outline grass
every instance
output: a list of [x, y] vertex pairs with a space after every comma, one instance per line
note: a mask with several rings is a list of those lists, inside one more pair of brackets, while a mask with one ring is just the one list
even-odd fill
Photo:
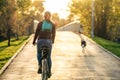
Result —
[[120, 44], [118, 43], [113, 42], [108, 40], [103, 39], [99, 37], [95, 37], [93, 40], [97, 43], [101, 45], [103, 47], [117, 56], [120, 57]]
[[5, 62], [9, 62], [8, 61], [17, 51], [23, 44], [25, 41], [26, 40], [29, 38], [27, 36], [23, 36], [22, 38], [21, 36], [19, 40], [14, 39], [16, 38], [11, 39], [11, 46], [7, 46], [7, 40], [2, 42], [0, 42], [0, 69], [7, 63]]

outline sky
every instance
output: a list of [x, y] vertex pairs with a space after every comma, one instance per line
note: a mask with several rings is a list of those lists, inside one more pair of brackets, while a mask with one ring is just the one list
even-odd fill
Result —
[[52, 13], [57, 13], [58, 14], [60, 18], [67, 18], [68, 14], [69, 16], [69, 12], [68, 9], [69, 11], [68, 5], [71, 0], [45, 0], [44, 4], [45, 10], [46, 11], [50, 11]]

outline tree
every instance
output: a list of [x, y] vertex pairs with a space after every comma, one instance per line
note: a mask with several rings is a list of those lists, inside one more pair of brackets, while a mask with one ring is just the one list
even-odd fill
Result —
[[95, 27], [95, 31], [97, 32], [95, 32], [97, 36], [104, 37], [102, 38], [107, 38], [107, 29], [108, 25], [107, 27], [108, 23], [108, 19], [111, 8], [111, 4], [112, 0], [97, 0], [95, 3], [95, 25], [96, 23]]
[[[120, 13], [120, 6], [119, 8], [120, 1], [118, 0], [95, 0], [95, 2], [94, 9], [95, 7], [94, 16], [95, 31], [94, 29], [95, 33], [95, 35], [106, 39], [114, 40], [117, 39], [115, 38], [120, 39], [120, 15], [119, 17]], [[84, 26], [85, 34], [89, 36], [89, 35], [91, 31], [91, 11], [92, 9], [91, 4], [92, 0], [84, 0], [86, 1], [78, 0], [72, 0], [72, 3], [70, 7], [71, 14], [78, 17], [80, 21]]]
[[17, 35], [17, 39], [18, 39], [18, 35], [20, 36], [25, 35], [29, 35], [33, 33], [33, 23], [34, 19], [41, 20], [42, 18], [42, 16], [41, 16], [44, 9], [43, 6], [43, 4], [39, 1], [32, 4], [31, 0], [0, 0], [0, 39], [3, 38], [5, 38], [2, 40], [7, 39], [8, 39], [8, 45], [10, 45], [10, 38], [14, 36], [12, 35], [15, 34]]
[[4, 22], [5, 22], [3, 15], [5, 10], [4, 10], [7, 4], [7, 0], [0, 0], [0, 41], [6, 39], [6, 32], [5, 34], [6, 30], [6, 26], [4, 26]]
[[58, 14], [57, 13], [53, 13], [52, 15], [52, 19], [56, 25], [57, 27], [55, 28], [58, 28], [70, 22], [72, 22], [68, 19], [64, 19], [60, 18]]
[[119, 39], [120, 39], [120, 6], [119, 8], [120, 4], [120, 1], [118, 0], [113, 0], [113, 2], [111, 4], [111, 8], [108, 19], [109, 19], [108, 22], [108, 26], [107, 30], [108, 36], [107, 34], [108, 39], [114, 40]]
[[80, 0], [72, 0], [72, 4], [70, 5], [70, 9], [72, 16], [73, 14], [76, 19], [76, 16], [79, 21], [80, 19], [81, 25], [85, 26], [84, 27], [84, 30], [86, 31], [84, 31], [86, 35], [90, 36], [91, 28], [91, 0], [84, 0], [86, 1]]
[[2, 3], [5, 3], [5, 6], [3, 7], [1, 16], [3, 20], [2, 21], [3, 27], [7, 27], [5, 29], [5, 33], [8, 40], [8, 46], [10, 46], [10, 40], [12, 31], [12, 27], [14, 23], [15, 22], [11, 22], [13, 21], [13, 17], [15, 13], [16, 10], [15, 5], [15, 0], [10, 1], [12, 0], [5, 0], [7, 1]]
[[33, 25], [34, 19], [39, 20], [43, 19], [42, 18], [42, 16], [41, 16], [44, 9], [43, 6], [42, 2], [38, 1], [34, 1], [32, 4], [31, 0], [17, 0], [18, 8], [18, 18], [19, 18], [17, 22], [18, 24], [18, 28], [20, 32], [19, 31], [19, 35], [27, 35], [25, 34], [29, 35], [32, 34], [34, 30], [33, 29]]
[[18, 17], [17, 15], [17, 22], [16, 23], [18, 24], [16, 28], [17, 28], [15, 32], [19, 35], [21, 36], [26, 34], [25, 29], [26, 31], [26, 27], [28, 27], [31, 20], [32, 19], [28, 19], [28, 18], [30, 14], [29, 9], [30, 8], [32, 3], [31, 0], [17, 0], [17, 9], [18, 7], [17, 13]]

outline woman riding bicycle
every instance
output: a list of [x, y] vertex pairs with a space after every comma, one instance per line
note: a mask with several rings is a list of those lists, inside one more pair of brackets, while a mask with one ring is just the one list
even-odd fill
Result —
[[41, 47], [45, 45], [49, 47], [50, 49], [48, 56], [49, 56], [48, 59], [48, 63], [50, 75], [49, 78], [51, 75], [51, 67], [52, 63], [51, 56], [52, 47], [52, 43], [54, 43], [55, 36], [56, 30], [55, 29], [55, 25], [51, 20], [51, 13], [48, 11], [46, 11], [44, 15], [44, 20], [42, 20], [42, 21], [38, 23], [35, 34], [33, 41], [33, 44], [34, 46], [37, 39], [37, 56], [39, 68], [38, 71], [39, 74], [42, 73], [41, 66], [42, 68], [41, 56], [42, 58], [41, 50], [40, 52]]

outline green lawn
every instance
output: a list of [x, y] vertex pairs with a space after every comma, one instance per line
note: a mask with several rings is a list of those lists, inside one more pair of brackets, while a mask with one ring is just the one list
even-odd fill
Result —
[[27, 36], [23, 36], [25, 37], [20, 37], [19, 40], [14, 39], [16, 38], [11, 39], [11, 46], [7, 46], [7, 40], [2, 42], [0, 42], [0, 69], [4, 66], [7, 61], [12, 57], [23, 44], [28, 38]]
[[120, 56], [120, 44], [107, 40], [97, 37], [96, 36], [93, 40], [97, 43], [99, 44], [106, 49], [110, 51], [114, 54], [118, 56], [119, 58]]

